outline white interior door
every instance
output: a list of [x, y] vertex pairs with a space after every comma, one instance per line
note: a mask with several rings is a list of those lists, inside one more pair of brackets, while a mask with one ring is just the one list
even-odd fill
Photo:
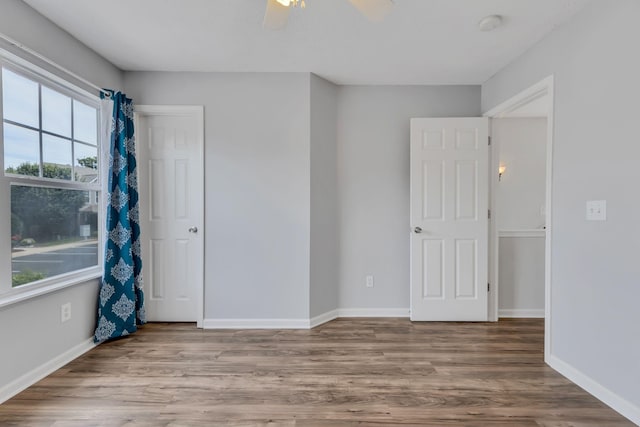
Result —
[[488, 224], [488, 118], [419, 118], [411, 120], [410, 224], [412, 228], [411, 237], [411, 319], [430, 321], [487, 321]]
[[204, 263], [203, 222], [204, 203], [203, 158], [203, 108], [179, 106], [136, 106], [136, 123], [141, 209], [141, 225], [145, 299], [148, 321], [196, 321], [201, 328], [203, 317], [203, 267]]

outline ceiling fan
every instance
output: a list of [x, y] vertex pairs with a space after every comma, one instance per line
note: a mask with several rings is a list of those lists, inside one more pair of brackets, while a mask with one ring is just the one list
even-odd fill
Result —
[[[266, 10], [263, 23], [263, 27], [267, 29], [274, 30], [282, 29], [286, 26], [289, 15], [292, 8], [299, 6], [304, 9], [306, 0], [267, 0]], [[393, 6], [393, 0], [348, 0], [353, 6], [372, 22], [377, 22], [382, 21], [389, 12]]]

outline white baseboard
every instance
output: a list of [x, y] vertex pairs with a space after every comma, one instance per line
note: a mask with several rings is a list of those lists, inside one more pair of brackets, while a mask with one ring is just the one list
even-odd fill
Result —
[[544, 308], [540, 309], [499, 309], [498, 314], [499, 318], [545, 318], [545, 312]]
[[310, 329], [337, 318], [342, 317], [398, 317], [409, 318], [409, 308], [400, 309], [398, 308], [360, 308], [344, 309], [335, 309], [309, 319], [204, 319], [203, 324], [203, 329]]
[[634, 423], [640, 426], [640, 407], [636, 406], [605, 387], [591, 378], [554, 355], [549, 355], [546, 361], [552, 368], [619, 413]]
[[204, 319], [203, 325], [203, 329], [310, 329], [310, 319]]
[[342, 308], [338, 310], [338, 317], [399, 317], [408, 318], [410, 313], [409, 312], [409, 308]]
[[18, 378], [10, 383], [0, 388], [0, 404], [6, 401], [67, 364], [96, 346], [91, 338], [77, 345]]
[[326, 323], [339, 317], [339, 310], [335, 309], [319, 315], [314, 317], [310, 319], [310, 328], [314, 328], [322, 324]]

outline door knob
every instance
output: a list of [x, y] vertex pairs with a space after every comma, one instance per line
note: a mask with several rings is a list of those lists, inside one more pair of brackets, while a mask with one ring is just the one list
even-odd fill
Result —
[[191, 233], [196, 233], [198, 232], [198, 228], [195, 226], [193, 226], [188, 229], [188, 231]]
[[423, 232], [421, 231], [423, 231], [421, 227], [415, 227], [414, 229], [414, 233], [419, 234]]

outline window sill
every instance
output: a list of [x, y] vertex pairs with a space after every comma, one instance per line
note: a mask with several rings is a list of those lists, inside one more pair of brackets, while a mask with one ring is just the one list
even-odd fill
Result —
[[96, 279], [102, 278], [102, 271], [98, 268], [92, 268], [92, 269], [56, 280], [55, 283], [48, 283], [40, 285], [31, 286], [27, 285], [23, 289], [17, 288], [10, 291], [0, 296], [0, 308], [5, 307], [47, 294], [55, 292]]

